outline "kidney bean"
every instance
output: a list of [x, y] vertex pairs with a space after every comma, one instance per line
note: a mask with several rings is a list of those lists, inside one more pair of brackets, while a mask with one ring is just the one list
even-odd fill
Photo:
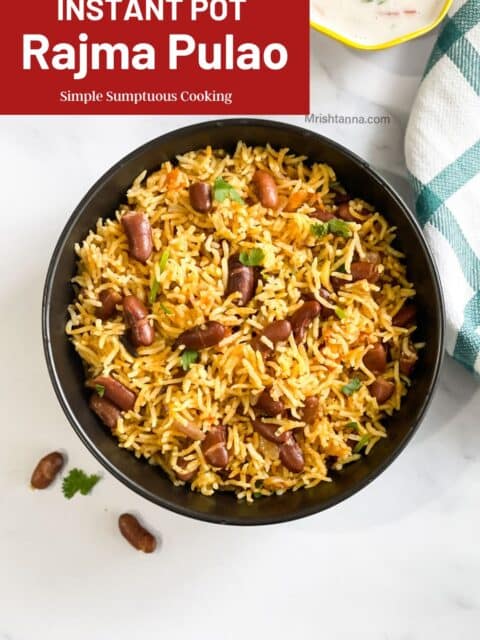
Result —
[[415, 322], [417, 310], [415, 305], [411, 303], [406, 303], [394, 317], [392, 320], [392, 325], [402, 327], [407, 327]]
[[303, 408], [301, 411], [301, 416], [303, 421], [307, 424], [313, 424], [317, 417], [319, 410], [319, 406], [320, 402], [318, 396], [310, 396], [305, 399]]
[[347, 193], [343, 193], [339, 191], [335, 191], [335, 196], [334, 200], [336, 205], [341, 204], [346, 202], [347, 203], [351, 200], [350, 195]]
[[365, 365], [372, 373], [377, 374], [383, 373], [386, 369], [387, 363], [387, 353], [385, 347], [381, 343], [377, 343], [375, 346], [366, 353], [363, 359], [363, 362]]
[[129, 254], [135, 259], [143, 263], [147, 261], [153, 250], [153, 243], [151, 227], [148, 219], [145, 214], [138, 212], [130, 212], [122, 216], [121, 221], [127, 237], [129, 246]]
[[359, 261], [351, 263], [351, 272], [353, 282], [365, 279], [372, 283], [376, 283], [380, 276], [376, 264], [366, 261]]
[[110, 289], [100, 291], [99, 300], [102, 306], [97, 308], [96, 313], [97, 317], [103, 320], [107, 320], [113, 316], [116, 310], [116, 305], [120, 303], [123, 297], [118, 293]]
[[122, 336], [119, 337], [119, 340], [126, 350], [131, 356], [135, 358], [139, 357], [138, 351], [137, 350], [134, 346], [128, 333], [127, 333]]
[[142, 526], [136, 517], [127, 513], [125, 513], [119, 516], [118, 523], [119, 529], [124, 538], [136, 549], [145, 553], [152, 553], [156, 548], [156, 540], [155, 536]]
[[43, 457], [36, 466], [31, 477], [31, 486], [36, 489], [45, 489], [52, 483], [64, 464], [64, 459], [62, 454], [58, 452], [52, 452]]
[[321, 314], [322, 308], [321, 304], [315, 300], [307, 301], [290, 317], [290, 322], [295, 340], [297, 344], [303, 342], [305, 338], [307, 330], [312, 321]]
[[[335, 314], [335, 310], [326, 306], [322, 305], [321, 315], [322, 319], [327, 319]], [[332, 294], [326, 289], [322, 287], [319, 292], [320, 296], [326, 300], [326, 301], [331, 302]]]
[[126, 411], [133, 409], [137, 396], [137, 395], [118, 381], [109, 376], [99, 376], [86, 382], [86, 386], [94, 389], [98, 386], [104, 387], [104, 395], [102, 396], [109, 400], [120, 409]]
[[265, 439], [276, 444], [280, 444], [284, 442], [286, 438], [286, 434], [284, 433], [277, 435], [277, 431], [279, 426], [275, 424], [264, 422], [262, 420], [254, 419], [252, 423], [254, 430], [260, 434]]
[[267, 208], [275, 209], [278, 204], [278, 192], [276, 183], [273, 177], [269, 172], [262, 170], [257, 170], [253, 176], [252, 181], [255, 185], [258, 197], [262, 205]]
[[142, 301], [134, 295], [128, 295], [123, 300], [123, 304], [125, 319], [127, 325], [130, 331], [130, 336], [132, 344], [136, 347], [143, 346], [148, 346], [152, 344], [154, 340], [154, 330], [148, 319], [148, 312]]
[[209, 184], [201, 182], [197, 182], [190, 185], [189, 192], [190, 203], [193, 209], [201, 213], [208, 213], [212, 207], [212, 201], [211, 188]]
[[284, 403], [280, 400], [275, 400], [271, 397], [269, 388], [265, 388], [258, 398], [255, 407], [255, 411], [260, 414], [273, 417], [285, 413], [285, 408]]
[[325, 210], [321, 209], [316, 209], [316, 210], [308, 214], [309, 216], [321, 221], [322, 222], [327, 222], [332, 219], [335, 218], [334, 214]]
[[335, 292], [337, 292], [339, 289], [347, 284], [349, 284], [350, 280], [343, 279], [336, 276], [331, 276], [330, 278], [330, 282]]
[[91, 408], [105, 425], [111, 430], [115, 429], [116, 425], [121, 413], [117, 406], [108, 400], [99, 396], [96, 393], [91, 396], [89, 403], [90, 408]]
[[181, 480], [185, 482], [190, 482], [194, 478], [197, 473], [198, 469], [195, 468], [191, 471], [187, 471], [186, 468], [189, 463], [183, 458], [177, 458], [177, 465], [182, 470], [175, 470], [176, 476]]
[[288, 320], [279, 320], [271, 323], [264, 328], [263, 332], [252, 341], [253, 348], [260, 351], [264, 355], [272, 353], [272, 350], [265, 344], [261, 341], [261, 337], [265, 337], [275, 345], [276, 343], [286, 341], [292, 332], [292, 326]]
[[221, 324], [214, 321], [209, 321], [185, 331], [177, 338], [173, 346], [174, 349], [183, 344], [187, 349], [199, 350], [211, 347], [216, 345], [226, 336], [226, 328]]
[[377, 399], [378, 404], [381, 405], [385, 403], [390, 399], [393, 394], [395, 390], [395, 385], [393, 382], [386, 380], [382, 377], [378, 377], [369, 387], [370, 394]]
[[349, 201], [339, 203], [336, 212], [337, 217], [345, 221], [351, 221], [358, 222], [358, 219], [354, 217], [350, 211]]
[[411, 353], [413, 354], [402, 354], [399, 361], [399, 368], [401, 373], [405, 375], [410, 376], [414, 369], [418, 360], [418, 355]]
[[255, 271], [253, 267], [246, 266], [241, 263], [239, 259], [239, 255], [232, 255], [228, 261], [228, 279], [226, 293], [227, 297], [233, 293], [240, 292], [241, 296], [237, 301], [237, 306], [245, 306], [251, 300], [254, 295], [256, 284], [256, 280]]
[[287, 433], [287, 439], [279, 447], [279, 453], [282, 464], [290, 471], [294, 473], [299, 473], [303, 472], [305, 464], [303, 454], [301, 449], [292, 433]]
[[215, 426], [207, 433], [205, 438], [201, 445], [202, 452], [207, 462], [215, 467], [222, 468], [226, 467], [228, 463], [229, 457], [228, 451], [226, 445], [226, 427], [222, 425]]

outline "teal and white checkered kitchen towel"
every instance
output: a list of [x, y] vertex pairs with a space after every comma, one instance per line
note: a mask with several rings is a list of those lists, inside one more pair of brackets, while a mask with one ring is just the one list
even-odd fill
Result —
[[447, 316], [446, 350], [470, 370], [480, 375], [480, 0], [456, 0], [451, 9], [433, 51], [412, 110], [406, 134], [405, 149], [407, 166], [411, 174], [416, 194], [416, 212], [435, 257], [444, 290]]

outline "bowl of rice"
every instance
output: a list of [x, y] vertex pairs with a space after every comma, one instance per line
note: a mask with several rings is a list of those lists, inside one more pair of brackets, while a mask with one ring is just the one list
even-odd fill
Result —
[[277, 523], [313, 514], [343, 501], [373, 480], [399, 455], [419, 425], [433, 394], [443, 352], [444, 309], [437, 271], [418, 224], [398, 195], [368, 164], [330, 139], [293, 125], [255, 119], [230, 119], [189, 126], [151, 141], [118, 162], [88, 192], [66, 224], [51, 258], [43, 298], [43, 342], [51, 380], [65, 414], [82, 441], [109, 472], [143, 497], [183, 515], [216, 523], [246, 525]]

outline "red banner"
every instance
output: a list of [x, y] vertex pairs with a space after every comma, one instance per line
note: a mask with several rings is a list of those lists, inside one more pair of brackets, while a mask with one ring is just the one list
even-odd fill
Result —
[[4, 18], [0, 65], [4, 87], [0, 114], [301, 114], [309, 112], [309, 0], [195, 0], [30, 0], [10, 3]]

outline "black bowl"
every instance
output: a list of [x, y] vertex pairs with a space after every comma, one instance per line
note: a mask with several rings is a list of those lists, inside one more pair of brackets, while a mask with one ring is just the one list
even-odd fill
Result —
[[[391, 187], [365, 162], [343, 147], [320, 135], [291, 125], [254, 119], [230, 119], [208, 122], [180, 129], [149, 142], [122, 159], [95, 184], [78, 206], [66, 225], [55, 248], [47, 274], [42, 311], [44, 347], [49, 371], [56, 394], [68, 419], [83, 442], [109, 472], [139, 494], [157, 504], [187, 516], [215, 523], [253, 525], [283, 522], [309, 515], [335, 505], [361, 489], [374, 479], [399, 455], [418, 427], [432, 396], [443, 353], [444, 313], [439, 279], [429, 249], [413, 216]], [[377, 444], [370, 455], [334, 474], [334, 481], [313, 488], [260, 499], [251, 504], [239, 502], [230, 493], [207, 497], [187, 489], [174, 487], [162, 471], [117, 446], [116, 441], [100, 423], [88, 407], [82, 365], [65, 334], [68, 304], [72, 301], [73, 291], [70, 282], [76, 267], [74, 244], [81, 241], [94, 226], [99, 216], [112, 215], [123, 200], [130, 183], [145, 169], [150, 171], [179, 154], [209, 145], [232, 150], [239, 139], [254, 145], [269, 143], [275, 147], [288, 147], [297, 153], [307, 155], [310, 161], [321, 161], [330, 164], [350, 192], [374, 204], [398, 230], [398, 246], [406, 253], [410, 277], [417, 288], [418, 323], [426, 343], [416, 370], [414, 382], [398, 413], [388, 420], [389, 437]]]

